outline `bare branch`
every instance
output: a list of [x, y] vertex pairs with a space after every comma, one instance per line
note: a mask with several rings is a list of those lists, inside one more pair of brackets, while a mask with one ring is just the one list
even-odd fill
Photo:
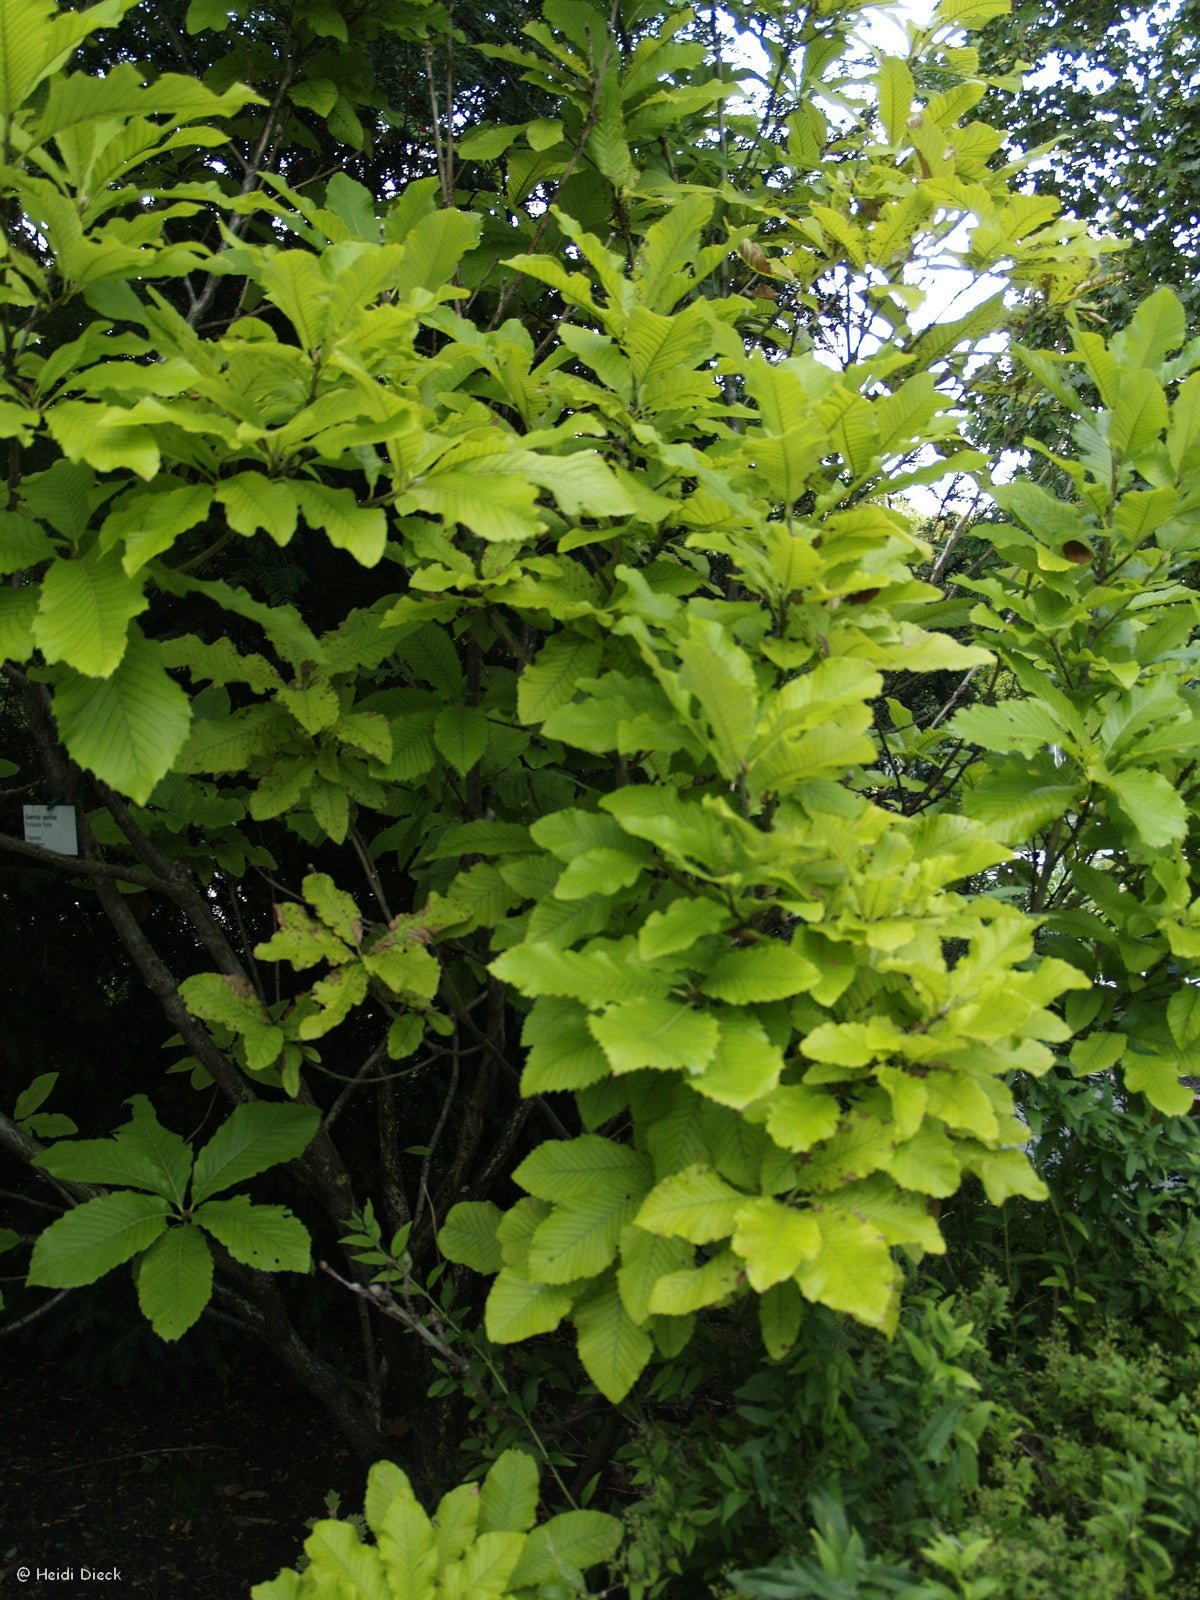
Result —
[[0, 850], [28, 859], [44, 866], [72, 876], [101, 877], [132, 883], [174, 898], [173, 886], [143, 869], [104, 861], [65, 856], [7, 834], [0, 832]]
[[52, 1310], [72, 1292], [70, 1289], [63, 1289], [26, 1315], [13, 1321], [0, 1323], [0, 1337], [11, 1335], [34, 1323]]

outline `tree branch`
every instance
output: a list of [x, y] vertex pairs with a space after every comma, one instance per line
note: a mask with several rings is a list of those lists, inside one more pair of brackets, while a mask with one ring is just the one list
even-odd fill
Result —
[[41, 865], [72, 876], [101, 877], [136, 884], [174, 899], [173, 885], [152, 874], [134, 866], [125, 867], [117, 863], [66, 856], [4, 833], [0, 833], [0, 850], [31, 860]]
[[0, 1337], [13, 1334], [37, 1321], [53, 1309], [73, 1291], [69, 1289], [63, 1289], [26, 1315], [14, 1321], [0, 1324]]

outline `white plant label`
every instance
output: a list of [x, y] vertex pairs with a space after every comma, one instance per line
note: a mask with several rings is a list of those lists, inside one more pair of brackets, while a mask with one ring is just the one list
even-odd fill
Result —
[[26, 804], [23, 808], [24, 840], [59, 854], [74, 856], [79, 854], [77, 836], [75, 807], [68, 805], [43, 806]]

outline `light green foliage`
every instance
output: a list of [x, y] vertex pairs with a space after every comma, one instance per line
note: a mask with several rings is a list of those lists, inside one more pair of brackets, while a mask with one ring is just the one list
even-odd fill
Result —
[[[288, 902], [275, 907], [279, 931], [254, 949], [260, 959], [285, 961], [298, 971], [322, 964], [328, 969], [289, 1005], [267, 1008], [244, 979], [216, 974], [198, 974], [180, 985], [180, 993], [193, 1015], [232, 1031], [247, 1072], [278, 1083], [294, 1095], [308, 1041], [324, 1036], [366, 999], [373, 979], [379, 991], [427, 1011], [441, 981], [437, 960], [424, 946], [430, 937], [428, 917], [394, 918], [387, 927], [368, 929], [352, 897], [336, 886], [327, 874], [311, 873], [302, 880], [303, 893], [317, 915], [301, 904]], [[414, 1026], [402, 1047], [399, 1033], [389, 1049], [396, 1056], [412, 1052], [424, 1029], [420, 1014], [408, 1019]]]
[[[995, 1201], [1037, 1185], [1016, 1148], [1025, 1138], [999, 1074], [1016, 1065], [1042, 1072], [1052, 1056], [1037, 1040], [1064, 1036], [1045, 1004], [1081, 981], [1070, 966], [1052, 960], [1021, 970], [1033, 951], [1030, 930], [1018, 913], [980, 899], [965, 901], [942, 885], [999, 858], [977, 831], [947, 819], [906, 827], [857, 800], [838, 803], [836, 834], [820, 788], [806, 806], [777, 792], [769, 830], [720, 797], [693, 798], [667, 785], [623, 788], [601, 802], [636, 848], [652, 845], [666, 884], [660, 899], [641, 881], [610, 880], [605, 922], [576, 950], [535, 940], [510, 946], [492, 969], [535, 999], [534, 1009], [573, 999], [614, 1078], [610, 1087], [582, 1092], [584, 1120], [628, 1110], [649, 1161], [641, 1175], [626, 1164], [607, 1170], [624, 1149], [594, 1135], [541, 1147], [515, 1177], [549, 1206], [526, 1254], [507, 1263], [496, 1286], [505, 1308], [488, 1322], [493, 1337], [511, 1339], [556, 1322], [573, 1303], [583, 1353], [596, 1302], [616, 1266], [623, 1226], [705, 1247], [731, 1241], [727, 1272], [709, 1263], [693, 1291], [679, 1262], [665, 1266], [663, 1287], [623, 1303], [630, 1323], [616, 1379], [610, 1369], [600, 1387], [619, 1399], [651, 1353], [633, 1334], [652, 1319], [727, 1299], [744, 1277], [760, 1292], [792, 1276], [803, 1294], [884, 1327], [894, 1326], [898, 1280], [889, 1245], [943, 1248], [936, 1224], [904, 1188], [930, 1193], [929, 1156], [935, 1151], [955, 1188], [963, 1171], [978, 1172]], [[666, 926], [683, 873], [699, 901], [722, 913], [685, 948], [663, 950], [660, 934], [648, 960], [633, 932]], [[575, 864], [587, 857], [571, 853], [604, 818], [563, 812], [534, 832]], [[951, 936], [965, 941], [966, 952], [950, 967], [942, 947]], [[527, 1318], [512, 1313], [519, 1284], [527, 1298]], [[534, 1165], [553, 1156], [553, 1185]], [[462, 1260], [449, 1225], [442, 1247]], [[855, 1021], [870, 995], [872, 1021]]]
[[[252, 1078], [295, 1095], [330, 1034], [383, 1005], [396, 1057], [442, 1025], [439, 944], [465, 941], [527, 1014], [526, 1090], [573, 1089], [585, 1130], [626, 1119], [628, 1143], [594, 1131], [535, 1150], [516, 1174], [531, 1194], [483, 1240], [479, 1212], [447, 1218], [445, 1252], [500, 1267], [486, 1317], [492, 1338], [512, 1342], [573, 1319], [585, 1367], [614, 1401], [697, 1308], [783, 1287], [892, 1331], [902, 1276], [893, 1251], [943, 1248], [925, 1200], [976, 1174], [993, 1200], [1034, 1191], [1007, 1077], [1044, 1071], [1066, 1030], [1052, 1005], [1084, 980], [1071, 964], [1034, 954], [1033, 925], [1010, 904], [956, 887], [1005, 859], [982, 819], [900, 815], [871, 797], [873, 707], [888, 672], [970, 671], [993, 656], [938, 630], [937, 592], [913, 575], [927, 551], [894, 497], [928, 470], [895, 465], [919, 448], [961, 465], [951, 383], [964, 351], [1004, 319], [999, 299], [952, 328], [913, 334], [907, 268], [917, 249], [967, 223], [966, 259], [1069, 299], [1090, 260], [1078, 230], [986, 163], [996, 142], [968, 113], [982, 91], [953, 41], [989, 9], [946, 7], [920, 44], [950, 88], [912, 118], [913, 68], [895, 57], [857, 78], [840, 60], [843, 35], [808, 39], [785, 143], [755, 137], [740, 187], [698, 161], [684, 196], [661, 162], [666, 128], [719, 131], [736, 83], [696, 76], [705, 51], [670, 18], [623, 57], [597, 11], [557, 5], [496, 54], [584, 119], [579, 149], [557, 122], [516, 131], [537, 161], [511, 160], [506, 194], [461, 211], [419, 186], [381, 208], [345, 177], [330, 183], [324, 208], [280, 183], [237, 201], [207, 184], [160, 190], [143, 213], [130, 185], [164, 134], [207, 146], [248, 94], [138, 87], [133, 67], [89, 88], [71, 124], [125, 140], [121, 182], [97, 213], [82, 198], [109, 171], [20, 85], [9, 113], [21, 159], [3, 181], [50, 241], [62, 295], [84, 294], [92, 315], [69, 354], [34, 339], [8, 383], [14, 433], [60, 454], [19, 489], [12, 561], [27, 560], [15, 652], [47, 679], [67, 753], [157, 817], [203, 784], [235, 802], [221, 862], [246, 860], [242, 818], [383, 855], [400, 829], [419, 858], [413, 908], [372, 925], [330, 874], [311, 872], [255, 957], [316, 974], [308, 987], [270, 1005], [241, 977], [196, 973], [179, 992]], [[226, 541], [320, 538], [358, 567], [406, 577], [325, 629], [180, 555], [199, 529]], [[809, 305], [830, 272], [865, 272], [893, 342], [838, 366], [762, 322], [753, 280], [776, 278]], [[516, 317], [472, 320], [470, 296], [496, 267], [486, 237], [508, 205], [528, 248], [501, 261], [509, 297], [557, 292], [571, 315], [539, 349]], [[247, 311], [215, 331], [197, 331], [154, 283], [208, 268], [243, 279]], [[196, 1199], [276, 1160], [241, 1109], [197, 1160]], [[1137, 760], [1111, 761], [1100, 779], [1163, 847], [1179, 839], [1181, 814]], [[1159, 380], [1147, 368], [1122, 388], [1105, 447], [1149, 451], [1168, 413]], [[207, 207], [274, 218], [275, 232], [242, 227], [221, 255], [165, 240], [163, 218]], [[160, 596], [256, 629], [255, 653], [200, 635], [162, 639]], [[228, 1202], [196, 1213], [236, 1256], [298, 1260], [281, 1223], [252, 1248]], [[865, 109], [861, 132], [829, 162], [821, 80]], [[627, 252], [568, 180], [581, 160], [633, 230]], [[52, 292], [15, 255], [4, 265], [4, 296], [18, 311]], [[483, 826], [475, 784], [495, 799], [498, 847], [455, 830]], [[48, 492], [67, 472], [86, 511], [67, 521]], [[520, 205], [555, 176], [563, 179], [537, 229]], [[314, 79], [295, 103], [333, 115], [338, 97]], [[513, 144], [481, 129], [464, 148], [481, 161]], [[750, 180], [782, 169], [817, 176], [807, 189]], [[153, 1270], [186, 1275], [192, 1247]], [[514, 640], [516, 672], [486, 658]], [[777, 1349], [793, 1318], [769, 1316]]]
[[132, 1120], [109, 1139], [59, 1141], [41, 1153], [35, 1164], [56, 1177], [70, 1182], [119, 1186], [111, 1193], [83, 1202], [42, 1232], [35, 1245], [27, 1282], [62, 1289], [91, 1283], [133, 1258], [139, 1305], [156, 1333], [165, 1340], [174, 1341], [196, 1323], [212, 1295], [213, 1259], [203, 1232], [213, 1235], [237, 1261], [266, 1271], [306, 1272], [311, 1257], [308, 1230], [283, 1207], [254, 1204], [242, 1194], [220, 1201], [209, 1198], [302, 1153], [316, 1130], [317, 1113], [308, 1107], [257, 1103], [238, 1107], [195, 1156], [186, 1141], [161, 1126], [147, 1097], [135, 1096]]
[[[906, 1258], [945, 1250], [935, 1205], [975, 1177], [992, 1203], [1041, 1195], [1011, 1083], [1045, 1073], [1074, 1031], [1124, 1037], [1128, 1084], [1179, 1110], [1178, 1066], [1200, 1040], [1171, 964], [1200, 956], [1186, 853], [1193, 712], [1190, 591], [1200, 394], [1174, 302], [1161, 294], [1112, 342], [1080, 326], [1076, 354], [1101, 402], [1079, 420], [1067, 502], [1022, 480], [995, 493], [1014, 520], [992, 536], [1014, 573], [977, 576], [971, 622], [917, 573], [931, 554], [902, 498], [905, 488], [987, 464], [960, 439], [959, 385], [972, 351], [1006, 325], [1004, 296], [929, 326], [914, 268], [952, 258], [1069, 306], [1101, 250], [994, 158], [1002, 135], [971, 115], [989, 86], [962, 34], [1000, 12], [999, 0], [947, 0], [901, 56], [855, 64], [847, 40], [857, 10], [806, 13], [772, 65], [777, 117], [750, 117], [683, 13], [613, 31], [600, 8], [555, 0], [491, 55], [555, 101], [556, 115], [470, 133], [457, 155], [497, 180], [455, 184], [452, 152], [439, 145], [439, 174], [382, 198], [343, 175], [293, 190], [278, 174], [233, 192], [223, 156], [199, 182], [164, 157], [218, 148], [254, 95], [118, 67], [104, 78], [67, 78], [57, 59], [125, 0], [70, 21], [20, 0], [20, 39], [0, 84], [13, 241], [0, 266], [7, 338], [0, 415], [14, 461], [1, 533], [0, 645], [77, 767], [134, 803], [135, 824], [96, 787], [104, 846], [145, 838], [194, 925], [186, 868], [211, 888], [276, 864], [267, 836], [327, 865], [274, 885], [276, 930], [215, 972], [192, 972], [178, 992], [231, 1073], [295, 1102], [240, 1105], [196, 1158], [142, 1106], [116, 1139], [53, 1147], [46, 1170], [124, 1188], [80, 1207], [41, 1236], [30, 1282], [83, 1283], [136, 1254], [142, 1308], [171, 1337], [208, 1298], [208, 1232], [244, 1264], [295, 1270], [306, 1256], [297, 1221], [222, 1191], [298, 1154], [314, 1131], [310, 1071], [372, 1029], [378, 1059], [421, 1056], [412, 1071], [522, 1037], [524, 1094], [572, 1093], [568, 1136], [540, 1144], [515, 1169], [524, 1194], [504, 1215], [477, 1200], [442, 1215], [447, 1258], [494, 1274], [484, 1325], [503, 1344], [573, 1324], [581, 1362], [606, 1398], [621, 1401], [657, 1352], [679, 1353], [700, 1310], [758, 1295], [765, 1346], [779, 1358], [797, 1337], [805, 1302], [895, 1333]], [[917, 729], [898, 700], [899, 757], [879, 732], [886, 689], [1005, 668], [1019, 690]], [[438, 1536], [445, 1599], [517, 1585], [516, 1530], [492, 1529], [449, 1556]], [[342, 79], [304, 70], [280, 92], [355, 148], [368, 136]], [[327, 1527], [289, 1593], [327, 1571], [375, 1593], [390, 1559]], [[962, 815], [926, 777], [943, 738], [988, 751], [961, 776]], [[270, 587], [276, 559], [300, 569], [315, 551], [329, 591], [295, 605]], [[420, 39], [436, 9], [398, 3], [361, 25]], [[833, 296], [871, 307], [871, 341], [821, 328]], [[333, 7], [301, 5], [297, 38], [342, 40], [347, 22]], [[1068, 833], [1087, 904], [1052, 904]], [[196, 0], [187, 26], [223, 30], [242, 15]], [[1049, 357], [1025, 355], [1051, 393], [1076, 395]], [[1026, 869], [1039, 881], [1023, 910], [1011, 882]], [[408, 1539], [425, 1516], [396, 1488]], [[228, 279], [226, 315], [203, 314]]]
[[286, 1568], [272, 1581], [254, 1586], [252, 1600], [360, 1600], [547, 1600], [585, 1594], [584, 1571], [612, 1557], [621, 1538], [618, 1520], [596, 1511], [570, 1511], [537, 1523], [538, 1475], [532, 1459], [518, 1450], [507, 1450], [493, 1463], [482, 1484], [464, 1484], [446, 1494], [431, 1517], [420, 1505], [405, 1474], [391, 1462], [377, 1462], [368, 1476], [364, 1520], [375, 1542], [364, 1543], [350, 1522], [318, 1521], [304, 1547], [309, 1562], [301, 1572]]

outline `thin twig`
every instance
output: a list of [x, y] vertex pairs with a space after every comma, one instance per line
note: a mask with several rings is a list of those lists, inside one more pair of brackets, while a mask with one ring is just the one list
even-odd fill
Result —
[[191, 1453], [208, 1450], [235, 1453], [235, 1447], [211, 1443], [179, 1446], [168, 1446], [128, 1452], [104, 1458], [82, 1462], [44, 1472], [43, 1476], [59, 1475], [67, 1472], [87, 1470], [91, 1468], [133, 1459], [153, 1458], [168, 1453]]
[[354, 1092], [365, 1081], [373, 1081], [365, 1077], [386, 1054], [386, 1045], [379, 1045], [368, 1054], [358, 1072], [346, 1081], [346, 1086], [322, 1119], [327, 1132], [339, 1115]]
[[51, 1310], [71, 1293], [68, 1288], [60, 1291], [50, 1299], [31, 1312], [13, 1322], [6, 1322], [0, 1325], [0, 1336], [12, 1334], [35, 1322]]
[[469, 1376], [475, 1382], [475, 1376], [469, 1363], [443, 1339], [438, 1337], [418, 1315], [409, 1311], [386, 1289], [379, 1285], [357, 1283], [342, 1276], [324, 1260], [318, 1262], [318, 1269], [356, 1296], [374, 1304], [382, 1314], [398, 1322], [419, 1337], [465, 1377]]
[[51, 1211], [58, 1215], [62, 1215], [66, 1208], [44, 1201], [38, 1200], [18, 1192], [0, 1189], [0, 1198], [5, 1199], [32, 1207]]
[[348, 836], [358, 858], [364, 874], [378, 905], [388, 923], [392, 923], [393, 917], [376, 865], [354, 821], [349, 824]]
[[941, 708], [929, 724], [930, 731], [938, 726], [947, 718], [964, 694], [983, 664], [981, 663], [968, 670], [950, 697]]
[[451, 1075], [450, 1082], [439, 1117], [427, 1146], [418, 1182], [414, 1215], [419, 1216], [423, 1204], [428, 1203], [433, 1209], [427, 1186], [433, 1156], [448, 1119], [451, 1106], [457, 1092], [459, 1077], [459, 1055], [456, 1047], [452, 1055]]
[[938, 556], [930, 575], [930, 582], [936, 586], [940, 584], [950, 557], [961, 537], [974, 521], [981, 494], [978, 490], [967, 508], [962, 512]]
[[423, 60], [431, 109], [431, 130], [434, 142], [435, 156], [443, 202], [449, 208], [453, 203], [453, 195], [449, 157], [443, 142], [440, 110], [434, 68], [431, 43], [427, 38], [423, 44]]
[[[247, 196], [260, 186], [260, 169], [273, 152], [274, 142], [285, 100], [295, 74], [295, 62], [289, 59], [285, 65], [274, 97], [268, 109], [259, 140], [246, 166], [245, 176], [240, 188], [241, 197]], [[191, 305], [185, 319], [190, 326], [195, 327], [206, 312], [216, 293], [221, 275], [210, 271], [204, 287]], [[227, 226], [229, 238], [214, 255], [219, 256], [238, 240], [249, 222], [249, 213], [234, 216]]]
[[266, 1005], [266, 995], [261, 972], [255, 959], [243, 917], [236, 884], [225, 872], [218, 874], [226, 889], [228, 899], [238, 931], [239, 939], [246, 958], [247, 967], [259, 999]]

